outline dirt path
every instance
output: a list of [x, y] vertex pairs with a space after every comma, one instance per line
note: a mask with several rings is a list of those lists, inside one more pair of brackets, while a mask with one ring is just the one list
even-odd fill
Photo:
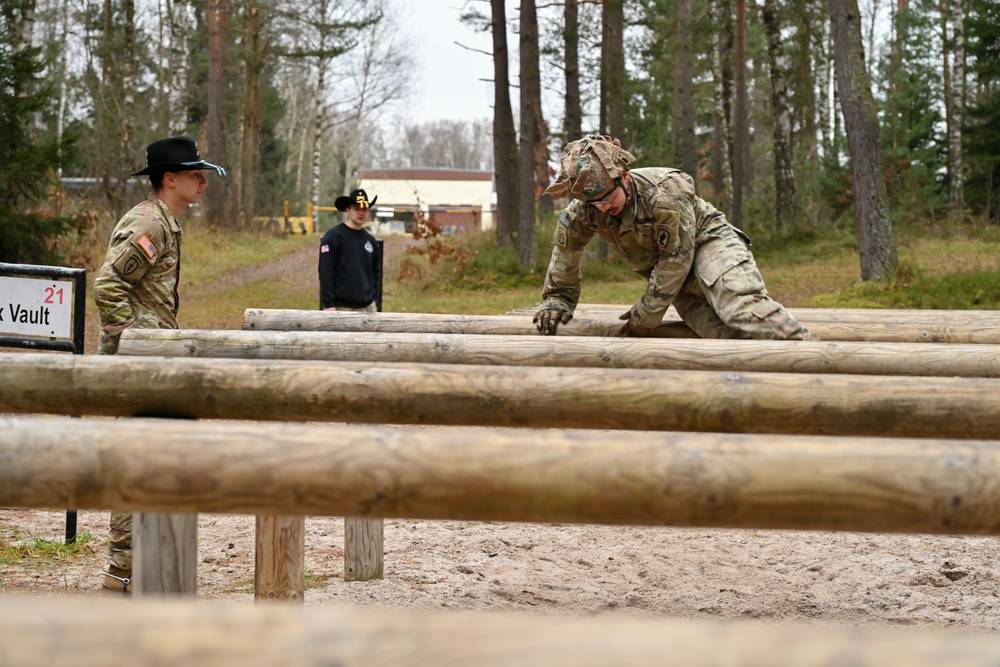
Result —
[[[185, 298], [203, 298], [212, 294], [225, 291], [243, 283], [260, 281], [285, 279], [290, 281], [307, 283], [316, 281], [316, 267], [317, 247], [310, 246], [284, 255], [275, 261], [244, 268], [230, 273], [220, 279], [213, 282], [191, 287], [185, 290]], [[384, 265], [388, 266], [395, 256], [404, 251], [413, 242], [409, 237], [397, 236], [384, 238]], [[318, 247], [319, 237], [316, 241]]]

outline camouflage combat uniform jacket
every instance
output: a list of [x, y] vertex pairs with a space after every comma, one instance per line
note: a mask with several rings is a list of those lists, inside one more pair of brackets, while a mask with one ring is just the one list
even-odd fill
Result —
[[182, 229], [166, 205], [152, 194], [149, 199], [137, 205], [121, 218], [112, 234], [105, 262], [95, 278], [93, 294], [100, 313], [101, 327], [100, 354], [113, 354], [117, 352], [121, 332], [127, 328], [178, 328], [177, 313], [179, 304], [178, 291]]
[[693, 269], [696, 246], [723, 227], [736, 232], [737, 237], [723, 261], [701, 267], [702, 278], [710, 282], [727, 270], [751, 257], [741, 232], [730, 225], [718, 210], [694, 194], [694, 186], [690, 176], [676, 169], [662, 168], [640, 168], [629, 172], [629, 198], [620, 221], [580, 200], [573, 200], [560, 216], [554, 238], [554, 247], [543, 292], [543, 307], [567, 309], [572, 313], [579, 301], [582, 280], [581, 265], [585, 248], [594, 235], [599, 235], [626, 260], [634, 271], [649, 281], [646, 292], [636, 305], [637, 322], [652, 327], [659, 323]]

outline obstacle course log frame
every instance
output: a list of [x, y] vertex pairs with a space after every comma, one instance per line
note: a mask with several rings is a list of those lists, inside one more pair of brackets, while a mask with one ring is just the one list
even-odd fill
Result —
[[121, 354], [141, 356], [179, 356], [220, 358], [475, 364], [732, 371], [983, 377], [1000, 378], [1000, 345], [932, 345], [912, 343], [655, 339], [538, 336], [534, 337], [479, 334], [399, 334], [374, 332], [359, 336], [353, 333], [335, 332], [132, 329], [124, 331], [120, 345]]
[[[384, 332], [389, 333], [454, 333], [510, 335], [539, 335], [529, 316], [501, 315], [495, 316], [389, 313], [372, 314], [351, 312], [266, 309], [245, 309], [243, 323], [243, 330]], [[991, 323], [977, 323], [962, 325], [948, 323], [915, 325], [905, 324], [815, 322], [803, 322], [819, 340], [886, 342], [1000, 344], [1000, 328]], [[623, 323], [616, 316], [608, 315], [603, 317], [574, 319], [557, 329], [557, 335], [616, 337]], [[651, 337], [670, 338], [698, 338], [695, 334], [681, 321], [669, 321], [653, 330]]]
[[[825, 323], [864, 323], [903, 324], [940, 324], [969, 325], [976, 324], [1000, 327], [1000, 311], [990, 310], [908, 309], [850, 308], [789, 308], [790, 312], [802, 321]], [[580, 304], [575, 311], [575, 316], [586, 318], [603, 318], [611, 316], [617, 316], [630, 310], [631, 305], [594, 304]], [[508, 315], [532, 316], [538, 311], [537, 307], [512, 309], [504, 314]], [[671, 306], [664, 317], [664, 321], [676, 321], [680, 319], [679, 315]]]
[[62, 358], [38, 353], [0, 354], [0, 373], [6, 385], [0, 395], [0, 412], [28, 414], [75, 414], [111, 416], [162, 415], [223, 419], [578, 428], [968, 438], [995, 438], [1000, 431], [1000, 380], [987, 378], [923, 378], [919, 377], [649, 370], [333, 362], [173, 358], [105, 356]]
[[[345, 427], [252, 423], [179, 423], [144, 420], [84, 420], [0, 417], [0, 507], [58, 508], [73, 504], [81, 508], [161, 512], [200, 512], [526, 522], [1000, 535], [1000, 442], [994, 441], [573, 431], [526, 432], [518, 429]], [[146, 443], [141, 457], [135, 455], [138, 437]]]
[[831, 625], [741, 623], [605, 616], [580, 618], [498, 612], [489, 614], [435, 610], [312, 607], [304, 609], [279, 605], [238, 606], [209, 603], [195, 605], [166, 601], [134, 601], [123, 614], [121, 604], [106, 600], [85, 600], [7, 598], [0, 601], [0, 664], [22, 667], [102, 667], [123, 662], [120, 645], [106, 640], [106, 628], [112, 625], [129, 640], [128, 663], [140, 665], [184, 665], [190, 667], [229, 665], [252, 667], [333, 665], [381, 667], [444, 666], [573, 665], [577, 667], [604, 667], [608, 665], [695, 667], [712, 664], [733, 667], [827, 667], [831, 665], [864, 665], [868, 667], [990, 667], [1000, 662], [1000, 645], [994, 634], [925, 628], [865, 628]]

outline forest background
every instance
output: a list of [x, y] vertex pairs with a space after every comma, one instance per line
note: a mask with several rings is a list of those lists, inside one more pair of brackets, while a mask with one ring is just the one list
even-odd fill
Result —
[[992, 233], [1000, 221], [1000, 4], [989, 0], [882, 0], [717, 0], [570, 0], [548, 3], [520, 0], [513, 12], [503, 0], [469, 0], [454, 7], [471, 28], [492, 34], [495, 100], [492, 119], [387, 125], [388, 109], [407, 100], [414, 63], [389, 0], [2, 0], [0, 31], [0, 133], [0, 261], [98, 267], [114, 221], [143, 196], [145, 186], [127, 177], [142, 164], [145, 144], [178, 133], [198, 138], [203, 158], [228, 166], [230, 174], [188, 217], [214, 232], [258, 232], [253, 217], [278, 214], [285, 199], [301, 211], [307, 201], [324, 204], [353, 187], [359, 168], [436, 167], [494, 170], [497, 196], [496, 250], [516, 259], [512, 272], [539, 273], [539, 228], [551, 227], [554, 203], [542, 196], [564, 142], [590, 132], [613, 134], [639, 158], [635, 166], [678, 166], [695, 176], [699, 192], [751, 234], [777, 244], [848, 234], [856, 245], [863, 280], [888, 280], [899, 273], [895, 238], [908, 229], [931, 235]]

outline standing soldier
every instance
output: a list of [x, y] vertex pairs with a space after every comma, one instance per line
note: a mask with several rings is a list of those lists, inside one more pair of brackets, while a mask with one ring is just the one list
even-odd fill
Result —
[[[201, 200], [207, 181], [201, 170], [211, 169], [225, 177], [225, 169], [200, 159], [195, 141], [184, 136], [153, 141], [147, 148], [147, 167], [133, 176], [148, 175], [153, 191], [147, 200], [137, 205], [122, 217], [112, 233], [105, 261], [95, 278], [93, 293], [101, 319], [100, 354], [117, 354], [121, 332], [128, 328], [177, 328], [178, 292], [182, 230], [178, 219], [188, 206]], [[132, 568], [132, 513], [113, 512], [111, 516], [108, 564], [103, 583], [104, 588], [128, 592]]]
[[556, 334], [557, 325], [571, 320], [581, 295], [583, 250], [596, 233], [606, 240], [647, 283], [647, 290], [621, 318], [626, 321], [619, 336], [644, 336], [657, 326], [672, 303], [684, 322], [702, 338], [810, 339], [808, 331], [779, 303], [769, 297], [743, 232], [729, 224], [722, 213], [696, 195], [691, 177], [677, 169], [653, 167], [628, 170], [635, 157], [621, 147], [619, 140], [606, 136], [591, 135], [566, 145], [561, 162], [561, 174], [546, 191], [555, 196], [569, 195], [572, 199], [559, 218], [554, 237], [554, 247], [542, 294], [543, 300], [533, 320], [541, 334]]
[[333, 310], [376, 312], [381, 301], [382, 277], [382, 262], [377, 239], [363, 227], [378, 196], [370, 200], [364, 189], [355, 189], [348, 195], [338, 197], [335, 201], [335, 208], [348, 214], [343, 222], [328, 230], [321, 239], [318, 266], [318, 277], [320, 288], [320, 309]]

